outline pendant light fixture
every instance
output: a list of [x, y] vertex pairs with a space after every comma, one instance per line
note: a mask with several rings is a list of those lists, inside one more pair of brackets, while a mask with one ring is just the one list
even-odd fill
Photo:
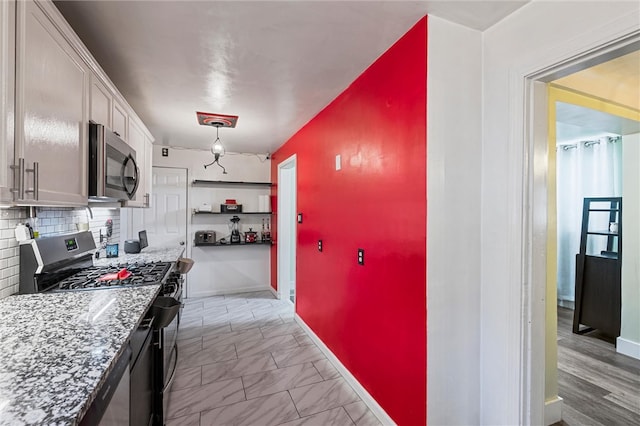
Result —
[[224, 127], [235, 128], [239, 116], [202, 112], [197, 111], [196, 113], [199, 125], [211, 126], [216, 127], [216, 138], [211, 147], [211, 151], [214, 156], [214, 160], [211, 163], [203, 165], [205, 169], [213, 164], [217, 164], [223, 170], [223, 174], [227, 174], [226, 170], [219, 162], [220, 158], [224, 156], [226, 151], [219, 137], [219, 128]]
[[226, 169], [219, 163], [219, 159], [225, 155], [225, 151], [224, 147], [221, 142], [219, 136], [219, 128], [223, 125], [220, 123], [214, 123], [212, 124], [216, 129], [216, 139], [211, 147], [211, 151], [214, 156], [213, 162], [204, 165], [205, 169], [213, 164], [217, 164], [223, 170], [223, 174], [227, 174]]

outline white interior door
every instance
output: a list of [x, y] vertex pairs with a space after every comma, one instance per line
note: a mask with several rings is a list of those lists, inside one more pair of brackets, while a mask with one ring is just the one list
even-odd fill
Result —
[[122, 208], [120, 214], [121, 223], [120, 228], [121, 247], [126, 239], [137, 239], [139, 231], [146, 230], [149, 244], [153, 246], [171, 246], [184, 245], [186, 250], [187, 220], [187, 170], [177, 168], [153, 167], [153, 199], [150, 208]]
[[142, 221], [147, 233], [150, 244], [159, 245], [185, 245], [187, 230], [187, 170], [177, 168], [153, 167], [153, 187], [151, 207], [146, 209], [137, 209], [143, 213]]
[[296, 158], [295, 155], [281, 163], [278, 167], [278, 276], [278, 290], [280, 299], [287, 299], [295, 304], [296, 278], [296, 248], [297, 232], [296, 228], [297, 218], [296, 207], [297, 203], [296, 196]]

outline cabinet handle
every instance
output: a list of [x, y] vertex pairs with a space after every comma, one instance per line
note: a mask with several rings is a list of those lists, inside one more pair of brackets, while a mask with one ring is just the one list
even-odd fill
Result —
[[142, 329], [150, 329], [155, 319], [155, 316], [150, 318], [145, 319], [141, 322], [140, 327]]
[[39, 200], [39, 162], [34, 162], [34, 196], [35, 200]]
[[14, 194], [14, 200], [18, 199], [19, 200], [24, 199], [24, 171], [25, 173], [24, 159], [19, 157], [18, 161], [18, 165], [11, 165], [10, 167], [14, 172], [14, 184], [16, 181], [15, 171], [17, 170], [18, 177], [17, 178], [17, 187], [12, 187], [10, 191]]
[[27, 169], [26, 168], [24, 172], [33, 173], [33, 188], [28, 190], [23, 191], [26, 193], [32, 193], [33, 195], [33, 200], [38, 200], [38, 187], [39, 169], [39, 165], [38, 161], [33, 163], [33, 168]]
[[145, 201], [144, 202], [145, 207], [149, 207], [150, 205], [150, 194], [148, 193], [146, 193], [144, 197]]

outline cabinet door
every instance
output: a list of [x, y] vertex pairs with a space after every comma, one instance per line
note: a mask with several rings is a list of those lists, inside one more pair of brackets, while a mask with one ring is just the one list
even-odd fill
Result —
[[15, 1], [0, 1], [0, 202], [7, 203], [12, 201], [13, 197], [10, 189], [14, 184], [14, 170], [10, 168], [14, 161], [14, 115], [15, 63]]
[[101, 124], [110, 129], [112, 128], [111, 113], [112, 115], [112, 96], [106, 87], [98, 78], [95, 74], [91, 74], [91, 81], [90, 104], [90, 119], [96, 123]]
[[114, 97], [113, 99], [112, 120], [112, 130], [119, 135], [121, 139], [125, 141], [129, 141], [128, 128], [128, 115], [123, 105]]
[[145, 136], [143, 132], [133, 119], [129, 119], [129, 138], [128, 143], [136, 151], [136, 161], [139, 171], [139, 184], [134, 199], [125, 202], [127, 207], [144, 207], [145, 199], [145, 173], [144, 169], [145, 165]]
[[16, 158], [24, 158], [25, 166], [23, 177], [24, 194], [18, 204], [71, 205], [87, 205], [87, 157], [86, 152], [87, 133], [89, 73], [88, 68], [49, 18], [35, 2], [18, 1], [17, 28], [16, 106]]
[[132, 359], [136, 362], [131, 366], [130, 387], [130, 413], [129, 424], [133, 426], [137, 425], [142, 426], [150, 425], [153, 414], [154, 384], [154, 372], [152, 339], [151, 332], [142, 347], [139, 354], [132, 354]]

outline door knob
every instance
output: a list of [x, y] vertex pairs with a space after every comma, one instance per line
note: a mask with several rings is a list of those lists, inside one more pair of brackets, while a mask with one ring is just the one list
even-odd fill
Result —
[[180, 245], [184, 245], [186, 243], [184, 241], [180, 241], [179, 243]]

